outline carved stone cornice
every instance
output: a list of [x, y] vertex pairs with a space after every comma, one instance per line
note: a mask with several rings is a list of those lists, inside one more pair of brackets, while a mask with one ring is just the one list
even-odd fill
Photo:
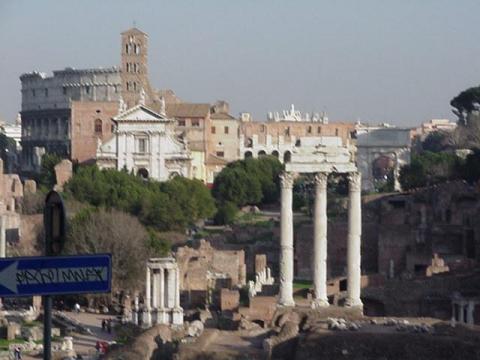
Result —
[[288, 189], [292, 189], [295, 178], [295, 174], [290, 172], [284, 172], [280, 174], [280, 182], [281, 188]]
[[349, 186], [349, 190], [352, 191], [361, 191], [361, 176], [360, 172], [350, 172], [348, 175]]

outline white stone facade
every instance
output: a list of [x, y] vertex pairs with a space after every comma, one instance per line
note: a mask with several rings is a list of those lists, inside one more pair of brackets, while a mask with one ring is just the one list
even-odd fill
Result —
[[164, 115], [158, 114], [142, 105], [137, 105], [113, 118], [116, 125], [113, 138], [101, 145], [97, 150], [97, 163], [100, 168], [112, 168], [118, 170], [126, 169], [146, 178], [150, 178], [160, 181], [165, 181], [177, 175], [186, 177], [190, 177], [192, 158], [186, 144], [181, 142], [175, 137], [173, 129], [173, 122]]

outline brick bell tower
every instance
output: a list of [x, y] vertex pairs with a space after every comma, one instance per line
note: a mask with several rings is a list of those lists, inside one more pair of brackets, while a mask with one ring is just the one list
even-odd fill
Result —
[[151, 90], [148, 78], [148, 35], [136, 28], [133, 28], [121, 33], [121, 68], [122, 96], [123, 100], [128, 108], [135, 106], [142, 100], [149, 101], [150, 99]]

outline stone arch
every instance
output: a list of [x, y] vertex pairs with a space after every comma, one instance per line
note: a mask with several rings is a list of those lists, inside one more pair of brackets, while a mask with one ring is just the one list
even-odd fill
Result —
[[267, 153], [263, 150], [260, 150], [258, 153], [259, 158], [261, 156], [265, 156], [266, 154]]
[[251, 158], [253, 157], [253, 153], [250, 151], [246, 151], [244, 154], [244, 158], [247, 159], [247, 158]]
[[176, 171], [174, 171], [169, 174], [169, 179], [172, 179], [178, 176], [180, 176], [180, 174]]
[[291, 152], [287, 150], [288, 151], [285, 151], [283, 158], [284, 163], [289, 163], [291, 160]]
[[279, 152], [276, 150], [275, 149], [272, 153], [272, 156], [275, 156], [278, 160], [279, 156]]
[[139, 168], [137, 171], [137, 175], [144, 179], [148, 179], [149, 175], [149, 173], [147, 169], [145, 168]]

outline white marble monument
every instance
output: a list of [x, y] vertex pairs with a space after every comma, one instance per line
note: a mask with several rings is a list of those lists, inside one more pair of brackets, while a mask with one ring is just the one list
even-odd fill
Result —
[[313, 274], [314, 296], [312, 303], [313, 308], [329, 306], [327, 295], [327, 181], [329, 173], [348, 173], [349, 187], [349, 212], [347, 255], [347, 291], [346, 306], [363, 307], [360, 297], [361, 277], [360, 261], [361, 257], [361, 176], [353, 162], [355, 147], [348, 145], [343, 147], [341, 138], [335, 137], [325, 137], [320, 141], [312, 139], [311, 143], [302, 144], [292, 155], [292, 161], [286, 164], [286, 171], [280, 176], [281, 184], [281, 194], [280, 287], [278, 304], [282, 306], [294, 306], [293, 292], [294, 262], [293, 231], [292, 192], [295, 176], [300, 173], [315, 173], [314, 237], [312, 270]]
[[179, 270], [175, 259], [171, 257], [165, 258], [152, 258], [147, 262], [145, 299], [143, 313], [143, 326], [148, 327], [157, 324], [166, 324], [179, 325], [183, 324], [183, 310], [180, 305], [180, 295]]

